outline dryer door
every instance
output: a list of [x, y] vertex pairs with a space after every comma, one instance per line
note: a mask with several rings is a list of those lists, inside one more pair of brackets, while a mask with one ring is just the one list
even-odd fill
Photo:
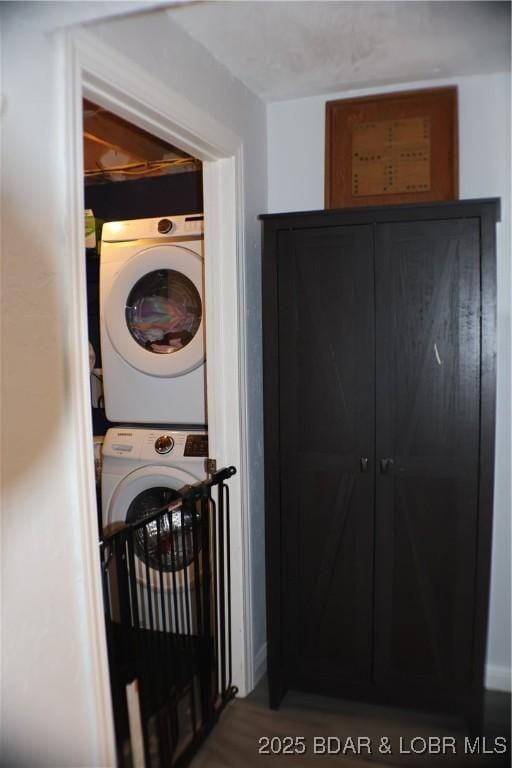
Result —
[[124, 264], [114, 280], [104, 308], [104, 319], [109, 337], [118, 354], [130, 365], [143, 373], [154, 376], [171, 377], [183, 375], [198, 367], [204, 360], [203, 264], [201, 255], [184, 246], [167, 244], [150, 247], [140, 251]]

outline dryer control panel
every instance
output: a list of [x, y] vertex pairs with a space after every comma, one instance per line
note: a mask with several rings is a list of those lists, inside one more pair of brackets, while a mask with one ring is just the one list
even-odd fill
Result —
[[169, 430], [163, 428], [145, 429], [126, 427], [128, 428], [112, 428], [108, 430], [103, 443], [103, 455], [137, 461], [144, 460], [149, 460], [153, 463], [170, 463], [192, 461], [208, 457], [208, 437], [206, 432], [200, 432]]
[[203, 237], [204, 231], [204, 218], [202, 214], [192, 214], [188, 215], [171, 216], [112, 222], [106, 222], [102, 229], [102, 242], [118, 242], [151, 239], [199, 239]]

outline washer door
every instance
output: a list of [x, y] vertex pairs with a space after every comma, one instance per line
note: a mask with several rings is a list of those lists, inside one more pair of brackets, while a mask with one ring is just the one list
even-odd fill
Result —
[[[133, 472], [123, 479], [113, 495], [107, 514], [108, 524], [119, 522], [134, 523], [179, 498], [179, 491], [183, 486], [196, 482], [197, 478], [179, 469], [170, 467], [144, 467]], [[146, 568], [151, 580], [156, 577], [156, 570], [171, 574], [181, 572], [192, 563], [194, 555], [192, 532], [192, 513], [179, 510], [163, 517], [159, 527], [155, 520], [137, 531], [134, 540], [135, 555]]]
[[203, 269], [201, 256], [186, 247], [168, 244], [149, 247], [138, 252], [119, 271], [114, 280], [104, 308], [106, 328], [112, 344], [122, 358], [135, 369], [152, 376], [169, 377], [184, 375], [197, 367], [204, 361], [203, 294]]
[[[193, 634], [197, 632], [196, 591], [202, 575], [201, 559], [194, 561], [194, 554], [200, 551], [199, 541], [194, 549], [192, 529], [194, 512], [184, 512], [180, 510], [163, 516], [160, 526], [154, 520], [136, 531], [133, 541], [135, 557], [134, 561], [135, 591], [139, 626], [146, 629]], [[197, 478], [179, 468], [147, 466], [134, 471], [121, 480], [111, 500], [107, 513], [108, 522], [135, 522], [178, 498], [178, 490], [185, 485], [197, 482]]]

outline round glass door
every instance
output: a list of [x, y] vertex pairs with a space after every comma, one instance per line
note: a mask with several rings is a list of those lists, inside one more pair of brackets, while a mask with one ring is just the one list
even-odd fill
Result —
[[128, 295], [125, 310], [126, 323], [133, 339], [144, 349], [156, 354], [171, 354], [184, 348], [191, 342], [201, 325], [202, 313], [202, 304], [200, 295], [192, 281], [183, 273], [170, 269], [157, 269], [146, 274], [137, 281]]
[[111, 286], [104, 299], [104, 320], [109, 337], [115, 350], [125, 362], [146, 375], [167, 377], [182, 376], [193, 370], [204, 362], [203, 271], [202, 255], [191, 248], [176, 245], [153, 246], [137, 252], [123, 264], [113, 279]]
[[[135, 532], [134, 539], [135, 552], [138, 558], [149, 567], [167, 572], [180, 571], [191, 563], [194, 557], [193, 530], [193, 512], [181, 508], [159, 517], [159, 522], [152, 520]], [[142, 491], [130, 503], [126, 516], [126, 523], [134, 523], [181, 498], [179, 492], [170, 487], [153, 487]], [[200, 549], [200, 541], [196, 542], [196, 549]], [[196, 512], [196, 521], [199, 516]]]

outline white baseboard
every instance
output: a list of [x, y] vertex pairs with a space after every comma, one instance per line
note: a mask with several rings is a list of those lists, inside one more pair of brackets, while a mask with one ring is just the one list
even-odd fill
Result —
[[486, 665], [485, 684], [485, 688], [493, 690], [511, 692], [511, 670], [507, 667], [492, 665]]
[[257, 685], [266, 672], [267, 662], [267, 646], [266, 641], [260, 648], [256, 654], [254, 660], [254, 673], [253, 677], [254, 687]]

